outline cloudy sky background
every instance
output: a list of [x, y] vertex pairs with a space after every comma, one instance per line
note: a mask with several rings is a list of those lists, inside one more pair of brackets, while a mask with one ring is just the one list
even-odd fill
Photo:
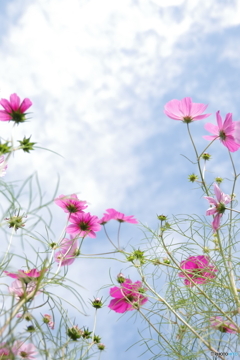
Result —
[[[172, 99], [181, 99], [189, 95], [196, 102], [209, 103], [208, 111], [213, 117], [190, 125], [198, 147], [201, 151], [207, 143], [201, 136], [207, 133], [203, 126], [207, 121], [215, 122], [215, 111], [221, 110], [222, 115], [232, 111], [234, 120], [240, 120], [239, 96], [240, 54], [239, 30], [240, 16], [240, 5], [238, 1], [129, 0], [114, 1], [106, 0], [12, 0], [0, 2], [0, 97], [7, 98], [15, 92], [22, 98], [28, 97], [33, 101], [31, 121], [23, 124], [14, 130], [16, 139], [32, 135], [32, 140], [42, 146], [61, 154], [64, 158], [42, 150], [36, 150], [30, 155], [17, 152], [9, 165], [6, 180], [24, 179], [37, 170], [46, 201], [53, 193], [58, 173], [61, 179], [59, 194], [80, 193], [80, 197], [90, 203], [90, 212], [99, 216], [108, 208], [114, 208], [128, 215], [134, 214], [140, 222], [156, 228], [156, 214], [197, 213], [203, 215], [207, 204], [192, 184], [187, 182], [187, 176], [197, 169], [180, 154], [186, 155], [194, 161], [194, 156], [184, 124], [167, 118], [163, 112], [164, 103]], [[135, 346], [125, 355], [126, 348], [139, 338], [132, 320], [126, 325], [127, 315], [119, 320], [118, 315], [105, 309], [108, 325], [100, 325], [99, 330], [108, 349], [102, 359], [136, 358], [143, 351]], [[91, 298], [103, 284], [109, 283], [109, 266], [113, 276], [125, 267], [120, 264], [78, 260], [71, 275], [78, 271], [82, 278], [81, 284], [89, 288], [86, 297]], [[227, 163], [227, 151], [217, 143], [212, 148], [213, 160], [208, 174], [210, 181], [216, 176], [230, 175]], [[84, 250], [88, 253], [110, 249], [103, 234], [96, 240], [90, 239]], [[140, 244], [142, 233], [126, 224], [124, 239]], [[57, 235], [61, 232], [64, 214], [53, 205], [54, 219], [53, 230]], [[10, 123], [1, 123], [1, 137], [8, 138], [11, 131]], [[226, 193], [230, 186], [227, 181], [223, 186]], [[239, 155], [233, 154], [237, 164]], [[102, 278], [98, 279], [100, 265]]]

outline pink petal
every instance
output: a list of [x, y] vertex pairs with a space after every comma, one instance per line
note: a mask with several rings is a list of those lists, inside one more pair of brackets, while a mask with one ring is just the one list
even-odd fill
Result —
[[220, 113], [220, 112], [219, 110], [216, 114], [217, 121], [219, 129], [220, 131], [222, 128], [222, 119]]
[[200, 103], [192, 103], [191, 110], [191, 116], [195, 118], [200, 115], [200, 116], [204, 116], [206, 117], [210, 115], [210, 114], [201, 115], [206, 109], [208, 105], [207, 105]]
[[32, 106], [32, 103], [30, 99], [26, 98], [22, 101], [22, 102], [19, 109], [21, 113], [24, 113], [28, 108]]
[[202, 114], [204, 115], [200, 115], [194, 116], [194, 120], [200, 120], [208, 117], [212, 114]]
[[236, 143], [234, 138], [232, 138], [234, 137], [230, 135], [228, 136], [227, 136], [225, 140], [221, 140], [222, 144], [227, 147], [230, 152], [234, 152], [238, 150], [240, 148], [240, 144]]
[[240, 121], [236, 121], [238, 122], [234, 122], [234, 129], [235, 127], [234, 133], [233, 135], [236, 143], [240, 144]]
[[13, 111], [17, 111], [19, 108], [20, 103], [20, 99], [18, 95], [15, 93], [10, 96], [10, 101], [11, 107]]
[[216, 183], [214, 185], [214, 189], [215, 195], [218, 201], [218, 203], [221, 202], [222, 198], [222, 192]]
[[206, 123], [204, 126], [205, 129], [211, 133], [215, 135], [219, 136], [219, 130], [218, 126], [215, 125], [211, 123]]
[[215, 231], [219, 229], [220, 225], [220, 221], [222, 214], [217, 214], [214, 218], [213, 222], [212, 223], [212, 227]]
[[180, 101], [175, 99], [174, 99], [170, 101], [164, 106], [164, 113], [171, 118], [175, 120], [182, 120], [183, 118], [183, 114], [180, 110], [179, 108], [180, 106]]
[[130, 310], [134, 310], [134, 309], [131, 304], [126, 301], [128, 300], [122, 299], [112, 299], [109, 304], [108, 307], [118, 313], [123, 313]]
[[217, 136], [212, 136], [208, 135], [210, 136], [207, 135], [202, 137], [205, 139], [211, 141], [217, 138], [219, 137]]
[[191, 116], [192, 102], [191, 98], [189, 97], [187, 97], [181, 100], [179, 108], [182, 113], [183, 113], [184, 117], [187, 116]]
[[12, 110], [11, 105], [9, 101], [5, 99], [1, 99], [0, 103], [8, 113], [12, 113]]

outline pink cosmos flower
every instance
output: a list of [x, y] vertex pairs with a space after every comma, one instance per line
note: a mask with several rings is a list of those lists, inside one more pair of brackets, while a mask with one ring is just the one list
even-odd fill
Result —
[[110, 294], [113, 298], [108, 306], [111, 309], [118, 313], [123, 313], [127, 311], [131, 311], [138, 308], [148, 301], [147, 297], [143, 295], [145, 293], [146, 289], [142, 287], [142, 283], [139, 281], [133, 283], [130, 279], [126, 279], [124, 283], [122, 283], [120, 287], [114, 287], [110, 289]]
[[0, 359], [9, 360], [12, 358], [11, 355], [12, 354], [8, 347], [7, 348], [7, 344], [5, 343], [1, 343], [0, 346]]
[[99, 220], [97, 216], [93, 216], [89, 213], [77, 213], [71, 215], [69, 221], [73, 224], [69, 225], [66, 229], [66, 232], [69, 233], [73, 234], [75, 236], [83, 237], [88, 236], [92, 238], [96, 238], [96, 234], [95, 231], [99, 231], [101, 229], [101, 225], [99, 224]]
[[88, 207], [88, 206], [86, 201], [79, 200], [76, 194], [73, 194], [69, 196], [61, 195], [60, 194], [58, 198], [54, 200], [55, 204], [61, 207], [64, 211], [65, 212], [71, 214], [75, 213], [84, 212], [82, 211]]
[[[36, 289], [36, 283], [32, 281], [26, 284], [20, 280], [15, 280], [9, 287], [9, 292], [14, 295], [15, 295], [16, 299], [19, 300], [32, 292]], [[34, 295], [37, 295], [41, 292], [38, 292]]]
[[3, 99], [0, 100], [0, 104], [4, 109], [5, 110], [0, 110], [0, 121], [8, 121], [12, 120], [16, 122], [17, 123], [24, 122], [26, 119], [26, 115], [25, 111], [32, 105], [32, 102], [27, 98], [26, 98], [20, 103], [20, 99], [18, 95], [14, 93], [10, 97], [10, 101]]
[[217, 184], [214, 184], [214, 190], [216, 198], [205, 196], [203, 197], [205, 198], [209, 201], [210, 207], [206, 212], [206, 215], [214, 215], [214, 219], [212, 223], [212, 227], [214, 231], [218, 230], [220, 226], [220, 222], [221, 218], [222, 217], [225, 210], [225, 205], [231, 202], [231, 196], [223, 193], [220, 189]]
[[56, 261], [59, 263], [61, 262], [61, 266], [70, 265], [74, 262], [76, 258], [79, 254], [79, 252], [78, 245], [79, 247], [78, 240], [74, 236], [70, 236], [70, 240], [66, 238], [62, 239], [60, 246], [60, 251], [56, 252], [54, 256]]
[[53, 323], [51, 315], [47, 314], [46, 313], [43, 317], [43, 322], [47, 324], [48, 324], [49, 328], [53, 330], [54, 328], [54, 321]]
[[212, 114], [202, 114], [206, 109], [208, 105], [203, 104], [199, 103], [193, 103], [191, 98], [190, 97], [186, 97], [181, 100], [178, 100], [174, 99], [168, 102], [164, 107], [164, 113], [169, 117], [175, 120], [181, 120], [186, 123], [190, 123], [190, 122], [198, 120], [203, 119], [211, 115]]
[[225, 321], [219, 316], [215, 316], [217, 317], [210, 318], [211, 326], [216, 329], [224, 333], [226, 332], [229, 333], [237, 333], [238, 331], [237, 327], [229, 321]]
[[205, 139], [211, 141], [215, 139], [219, 138], [225, 147], [227, 147], [230, 152], [234, 152], [238, 150], [240, 147], [240, 145], [235, 138], [235, 134], [236, 122], [232, 122], [232, 114], [230, 113], [227, 114], [225, 119], [223, 123], [220, 115], [220, 111], [216, 112], [217, 124], [219, 125], [215, 125], [210, 123], [205, 124], [204, 128], [215, 135], [208, 135], [202, 137]]
[[[41, 273], [41, 271], [39, 271], [35, 268], [36, 269], [24, 270], [18, 270], [18, 273], [11, 273], [7, 271], [4, 271], [4, 273], [8, 276], [12, 278], [18, 279], [25, 278], [23, 279], [30, 278], [36, 278], [40, 277]], [[45, 270], [42, 271], [46, 271], [46, 268]]]
[[0, 177], [2, 177], [6, 175], [6, 170], [8, 166], [6, 162], [5, 161], [3, 154], [1, 157], [0, 155]]
[[123, 213], [119, 212], [114, 209], [107, 209], [106, 212], [108, 213], [104, 213], [104, 216], [100, 219], [100, 223], [103, 224], [104, 224], [111, 220], [116, 220], [120, 222], [126, 222], [134, 224], [137, 224], [138, 222], [134, 217], [133, 215], [129, 216], [124, 215]]
[[[201, 255], [197, 256], [192, 256], [185, 260], [181, 262], [180, 267], [182, 269], [186, 271], [188, 276], [192, 279], [195, 284], [203, 284], [207, 282], [211, 279], [215, 278], [215, 272], [218, 271], [215, 266], [211, 265], [209, 257], [204, 255]], [[190, 287], [195, 285], [186, 277], [186, 275], [182, 272], [181, 271], [178, 275], [183, 278], [187, 278], [184, 281], [185, 285], [190, 286]]]
[[30, 359], [35, 359], [35, 355], [37, 355], [36, 347], [32, 344], [28, 344], [20, 341], [16, 341], [14, 344], [13, 349], [13, 353], [18, 356], [22, 359], [27, 359], [32, 360]]

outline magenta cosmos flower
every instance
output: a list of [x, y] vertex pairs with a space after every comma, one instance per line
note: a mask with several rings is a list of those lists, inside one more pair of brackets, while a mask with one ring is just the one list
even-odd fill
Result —
[[[216, 277], [215, 272], [218, 271], [215, 266], [211, 265], [209, 257], [204, 255], [200, 255], [198, 256], [192, 256], [185, 260], [181, 262], [180, 267], [181, 269], [186, 271], [187, 275], [192, 279], [195, 284], [203, 284]], [[194, 285], [187, 277], [185, 273], [181, 272], [178, 275], [183, 278], [185, 278], [184, 283], [188, 286], [194, 286]]]
[[108, 306], [111, 309], [118, 313], [122, 313], [133, 310], [138, 308], [148, 301], [147, 297], [143, 295], [145, 293], [146, 289], [142, 287], [142, 283], [139, 281], [133, 283], [130, 279], [126, 279], [124, 283], [122, 283], [120, 287], [114, 287], [110, 289], [110, 294], [113, 298]]
[[27, 359], [32, 360], [30, 359], [35, 359], [35, 355], [37, 355], [36, 347], [32, 344], [28, 344], [20, 341], [16, 341], [14, 344], [13, 349], [13, 353], [18, 356], [22, 359]]
[[[25, 283], [20, 280], [15, 280], [9, 287], [9, 292], [14, 295], [15, 295], [16, 299], [19, 300], [31, 293], [36, 289], [36, 283], [32, 281], [28, 283]], [[41, 292], [37, 291], [39, 292], [36, 292], [35, 296], [39, 294]]]
[[6, 170], [8, 166], [6, 162], [5, 161], [3, 154], [1, 157], [0, 155], [0, 177], [2, 177], [6, 175]]
[[10, 101], [3, 99], [0, 100], [0, 104], [4, 109], [5, 110], [0, 110], [0, 121], [8, 121], [12, 120], [16, 122], [17, 124], [26, 120], [26, 115], [25, 111], [32, 105], [32, 102], [27, 98], [25, 98], [20, 104], [20, 99], [18, 95], [14, 93], [10, 97]]
[[31, 281], [32, 278], [36, 278], [40, 277], [41, 273], [46, 271], [46, 269], [45, 269], [42, 271], [38, 271], [37, 269], [23, 270], [19, 269], [17, 273], [11, 273], [7, 271], [4, 271], [4, 273], [8, 276], [12, 278], [19, 279], [23, 278], [24, 279], [28, 279], [26, 280]]
[[106, 212], [108, 213], [104, 213], [104, 216], [100, 219], [100, 223], [103, 224], [104, 224], [111, 220], [116, 220], [120, 222], [120, 223], [125, 222], [131, 223], [133, 224], [137, 224], [138, 222], [134, 217], [133, 215], [129, 216], [124, 215], [123, 213], [119, 212], [114, 209], [107, 209]]
[[215, 316], [217, 317], [210, 318], [211, 326], [216, 329], [224, 333], [226, 332], [229, 333], [236, 333], [238, 332], [238, 328], [233, 324], [229, 321], [225, 321], [219, 316]]
[[73, 194], [69, 196], [61, 195], [60, 194], [58, 198], [54, 200], [56, 205], [60, 206], [64, 211], [65, 212], [71, 214], [81, 212], [88, 207], [86, 201], [79, 200], [76, 194]]
[[206, 216], [213, 215], [214, 219], [212, 223], [212, 227], [214, 231], [218, 230], [220, 226], [220, 222], [221, 218], [222, 217], [225, 210], [225, 205], [232, 201], [230, 195], [224, 194], [220, 189], [217, 184], [214, 184], [214, 190], [216, 198], [205, 196], [203, 197], [205, 198], [209, 201], [210, 207], [206, 212]]
[[78, 245], [79, 247], [78, 241], [79, 240], [72, 236], [70, 236], [70, 239], [64, 238], [61, 242], [60, 247], [60, 251], [59, 251], [54, 255], [55, 259], [58, 263], [61, 263], [61, 266], [70, 265], [74, 262], [76, 258], [79, 254], [79, 252]]
[[[217, 121], [217, 125], [216, 125], [209, 123], [205, 124], [205, 129], [215, 135], [207, 135], [202, 137], [207, 140], [212, 141], [215, 139], [219, 138], [225, 147], [227, 147], [230, 152], [234, 152], [238, 150], [240, 148], [240, 144], [238, 143], [237, 142], [237, 136], [238, 132], [236, 124], [238, 122], [233, 122], [232, 119], [232, 114], [230, 113], [227, 114], [225, 119], [223, 123], [221, 117], [220, 112], [219, 110], [216, 114]], [[235, 136], [235, 130], [236, 132], [236, 139]]]
[[186, 123], [190, 123], [190, 122], [198, 120], [203, 119], [211, 115], [212, 114], [203, 114], [203, 113], [206, 109], [208, 105], [203, 104], [199, 103], [193, 103], [191, 98], [190, 97], [186, 97], [181, 100], [178, 100], [174, 99], [168, 102], [164, 107], [164, 113], [169, 117], [175, 120], [181, 120]]
[[99, 231], [101, 228], [98, 217], [97, 216], [93, 216], [89, 213], [75, 213], [77, 214], [72, 214], [69, 219], [69, 221], [73, 224], [69, 225], [66, 229], [66, 232], [74, 235], [75, 236], [83, 237], [88, 236], [92, 238], [93, 238], [97, 237], [95, 231]]

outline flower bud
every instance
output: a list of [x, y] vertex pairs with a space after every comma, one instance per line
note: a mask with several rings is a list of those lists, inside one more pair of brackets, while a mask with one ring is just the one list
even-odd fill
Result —
[[101, 343], [98, 344], [98, 348], [101, 352], [102, 351], [105, 349], [105, 345]]
[[103, 305], [103, 304], [100, 298], [97, 298], [92, 301], [92, 306], [97, 309], [101, 308]]
[[202, 158], [206, 161], [210, 160], [211, 156], [209, 153], [204, 153], [203, 155], [202, 153]]
[[163, 215], [159, 215], [157, 216], [160, 221], [165, 221], [167, 218], [167, 216]]
[[195, 182], [198, 178], [199, 177], [195, 174], [190, 174], [188, 177], [189, 181], [191, 182]]
[[9, 218], [5, 218], [5, 220], [7, 220], [8, 225], [9, 223], [9, 228], [14, 228], [15, 231], [25, 226], [25, 222], [24, 224], [23, 219], [24, 215], [20, 216], [19, 215], [17, 216], [12, 216]]
[[99, 344], [101, 341], [101, 337], [96, 335], [94, 335], [93, 341], [95, 342], [93, 343]]
[[75, 325], [72, 327], [67, 329], [67, 334], [73, 341], [77, 341], [83, 334], [83, 331], [80, 329], [79, 329], [77, 325]]
[[124, 283], [126, 279], [122, 273], [119, 273], [117, 276], [117, 282], [121, 284], [122, 283]]

